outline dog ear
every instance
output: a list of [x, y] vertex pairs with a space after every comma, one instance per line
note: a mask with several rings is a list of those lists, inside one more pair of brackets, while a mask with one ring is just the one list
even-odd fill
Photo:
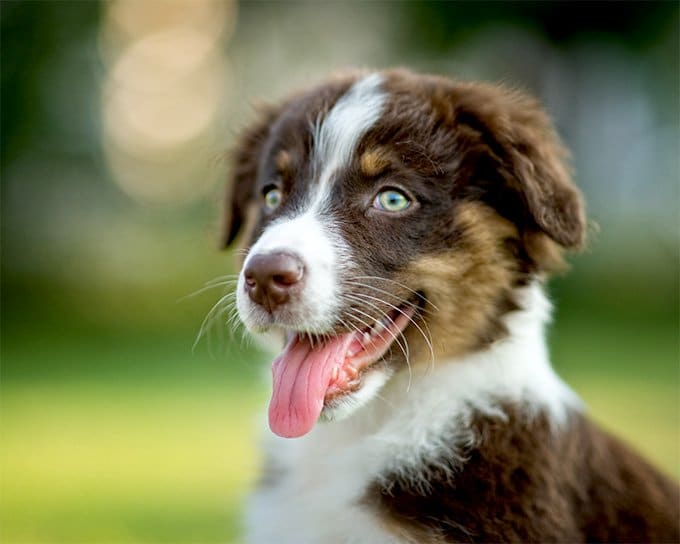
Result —
[[457, 118], [483, 134], [491, 153], [495, 156], [506, 184], [523, 200], [528, 216], [528, 229], [543, 233], [564, 248], [579, 249], [584, 243], [586, 227], [584, 203], [580, 192], [572, 182], [568, 164], [568, 153], [557, 136], [548, 117], [537, 101], [517, 91], [511, 91], [495, 85], [479, 84], [463, 84], [458, 86], [458, 97]]
[[568, 164], [568, 153], [557, 136], [548, 117], [535, 101], [522, 96], [510, 105], [513, 109], [505, 147], [511, 176], [524, 200], [531, 217], [537, 226], [546, 234], [564, 248], [577, 249], [583, 245], [586, 231], [585, 209], [582, 195], [572, 181]]
[[262, 149], [270, 130], [271, 125], [276, 115], [274, 108], [262, 107], [259, 120], [244, 132], [239, 139], [232, 153], [232, 169], [230, 180], [227, 184], [225, 195], [220, 247], [224, 249], [233, 243], [245, 222], [248, 209], [255, 195], [253, 193], [257, 178]]

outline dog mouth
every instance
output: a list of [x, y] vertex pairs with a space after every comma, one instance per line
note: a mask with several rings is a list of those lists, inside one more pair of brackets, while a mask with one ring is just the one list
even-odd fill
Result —
[[398, 339], [413, 320], [419, 305], [409, 301], [394, 309], [372, 325], [357, 331], [342, 333], [316, 340], [303, 332], [292, 332], [287, 335], [287, 342], [282, 352], [272, 363], [273, 391], [269, 409], [269, 424], [272, 431], [279, 436], [290, 438], [303, 436], [311, 430], [325, 407], [354, 392], [361, 388], [363, 376], [378, 363], [395, 343], [402, 347]]

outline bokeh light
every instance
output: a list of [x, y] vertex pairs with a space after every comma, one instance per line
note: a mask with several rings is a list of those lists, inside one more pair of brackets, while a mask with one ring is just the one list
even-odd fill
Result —
[[227, 43], [236, 19], [235, 3], [217, 0], [142, 2], [131, 0], [116, 0], [108, 5], [105, 11], [101, 40], [106, 72], [102, 91], [103, 141], [106, 158], [114, 179], [130, 197], [148, 203], [181, 203], [201, 197], [217, 179], [218, 172], [214, 167], [214, 158], [219, 152], [224, 106], [229, 96], [229, 68], [225, 53]]

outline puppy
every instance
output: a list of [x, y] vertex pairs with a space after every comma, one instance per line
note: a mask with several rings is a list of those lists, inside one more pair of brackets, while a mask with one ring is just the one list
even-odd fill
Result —
[[247, 329], [254, 332], [279, 331], [286, 344], [272, 365], [273, 383], [264, 474], [249, 505], [248, 536], [252, 543], [606, 542], [678, 542], [678, 486], [588, 420], [578, 398], [555, 374], [549, 362], [544, 330], [551, 311], [543, 289], [547, 276], [563, 267], [562, 252], [582, 247], [586, 226], [581, 195], [570, 179], [565, 151], [536, 100], [494, 85], [465, 83], [399, 70], [341, 75], [266, 110], [237, 146], [223, 234], [225, 247], [239, 237], [247, 252], [237, 284], [237, 310]]

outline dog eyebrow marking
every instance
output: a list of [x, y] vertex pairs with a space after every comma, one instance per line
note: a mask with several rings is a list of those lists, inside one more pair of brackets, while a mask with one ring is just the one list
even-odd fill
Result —
[[283, 175], [291, 172], [292, 166], [292, 160], [290, 154], [285, 150], [280, 150], [276, 155], [275, 159], [275, 163], [278, 173]]
[[366, 132], [381, 116], [386, 100], [386, 95], [380, 88], [384, 78], [379, 74], [375, 73], [356, 82], [336, 103], [324, 119], [318, 119], [313, 127], [313, 166], [314, 178], [318, 180], [318, 186], [315, 192], [315, 196], [310, 208], [316, 210], [321, 209], [330, 191], [331, 179], [335, 172], [350, 161], [358, 142]]
[[364, 152], [360, 160], [360, 167], [363, 174], [368, 177], [375, 177], [384, 172], [391, 164], [390, 159], [386, 150], [382, 148], [377, 148]]

